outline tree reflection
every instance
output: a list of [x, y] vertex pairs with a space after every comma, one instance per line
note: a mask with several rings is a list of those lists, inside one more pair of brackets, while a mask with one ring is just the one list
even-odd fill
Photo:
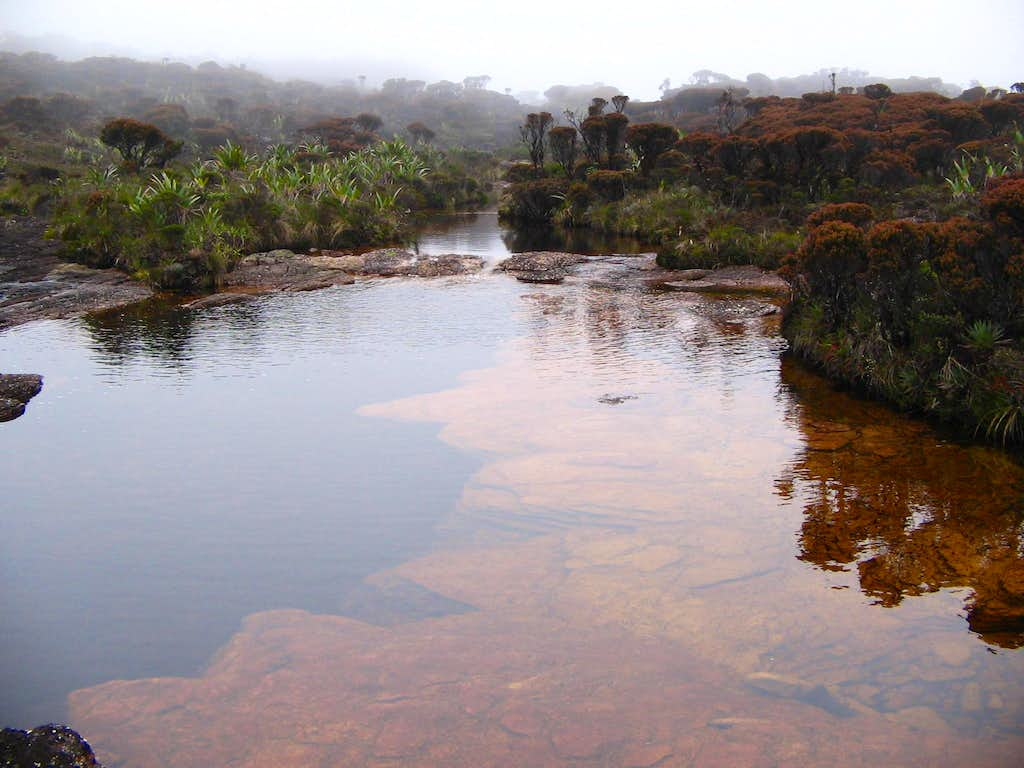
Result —
[[968, 625], [989, 643], [1009, 648], [1024, 647], [1024, 469], [1010, 457], [995, 450], [939, 442], [932, 431], [883, 407], [833, 391], [824, 381], [787, 359], [783, 367], [783, 382], [795, 395], [790, 416], [802, 432], [806, 444], [776, 483], [780, 496], [803, 500], [805, 519], [799, 534], [800, 558], [825, 570], [845, 570], [855, 564], [862, 591], [882, 606], [896, 606], [906, 597], [932, 592], [947, 587], [969, 587], [973, 592], [966, 605]]
[[[90, 345], [103, 363], [111, 367], [121, 367], [133, 362], [144, 361], [178, 372], [186, 372], [194, 359], [194, 340], [206, 321], [204, 312], [183, 307], [177, 299], [153, 299], [108, 311], [86, 315], [80, 320], [90, 336]], [[262, 312], [257, 303], [232, 306], [230, 312], [218, 314], [217, 323], [255, 342], [259, 335], [256, 331], [263, 321]]]

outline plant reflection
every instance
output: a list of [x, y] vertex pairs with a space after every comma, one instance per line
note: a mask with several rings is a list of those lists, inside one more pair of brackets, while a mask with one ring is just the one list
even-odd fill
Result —
[[1024, 471], [1012, 458], [990, 449], [930, 441], [927, 428], [876, 405], [833, 391], [826, 383], [787, 360], [783, 368], [783, 384], [796, 393], [789, 415], [805, 436], [806, 445], [776, 483], [780, 496], [805, 499], [805, 518], [799, 536], [800, 558], [824, 570], [844, 570], [855, 565], [861, 590], [881, 606], [895, 606], [905, 598], [951, 587], [968, 587], [973, 593], [966, 603], [968, 625], [988, 643], [1008, 648], [1024, 647]]

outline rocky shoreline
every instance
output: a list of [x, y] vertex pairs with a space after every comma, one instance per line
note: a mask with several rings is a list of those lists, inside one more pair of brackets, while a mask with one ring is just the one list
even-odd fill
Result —
[[[154, 296], [151, 288], [114, 269], [96, 269], [60, 261], [58, 244], [44, 238], [45, 223], [32, 217], [8, 217], [0, 228], [0, 330], [38, 319], [58, 319], [125, 306]], [[247, 255], [222, 279], [221, 291], [194, 299], [184, 305], [196, 309], [239, 303], [273, 292], [300, 292], [351, 284], [359, 278], [402, 276], [427, 278], [475, 274], [485, 267], [483, 258], [459, 254], [421, 255], [397, 247], [357, 253], [315, 249], [306, 255], [283, 249]], [[557, 284], [577, 274], [580, 265], [608, 261], [643, 272], [646, 280], [670, 290], [711, 293], [745, 293], [787, 295], [790, 287], [779, 275], [752, 267], [728, 267], [716, 270], [666, 270], [654, 265], [653, 255], [598, 257], [566, 252], [540, 251], [515, 254], [494, 267], [526, 283]]]

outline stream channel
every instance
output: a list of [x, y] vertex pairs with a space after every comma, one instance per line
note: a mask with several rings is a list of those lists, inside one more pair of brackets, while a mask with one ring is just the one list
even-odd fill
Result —
[[787, 357], [775, 307], [765, 298], [674, 293], [646, 280], [635, 254], [593, 260], [560, 285], [525, 284], [490, 268], [511, 251], [572, 248], [603, 254], [643, 250], [632, 241], [559, 242], [502, 228], [492, 213], [437, 218], [418, 236], [420, 252], [481, 254], [491, 266], [466, 277], [369, 279], [321, 291], [268, 295], [244, 304], [192, 310], [159, 300], [77, 320], [35, 322], [0, 333], [0, 369], [43, 374], [45, 387], [21, 418], [0, 427], [0, 724], [25, 728], [60, 720], [83, 732], [106, 766], [436, 765], [456, 766], [1018, 765], [1024, 750], [1024, 468], [999, 450], [956, 443], [925, 424], [838, 391]]

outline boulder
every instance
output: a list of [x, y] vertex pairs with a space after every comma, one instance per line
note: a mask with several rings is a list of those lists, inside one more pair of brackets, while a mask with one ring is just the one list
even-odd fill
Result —
[[515, 254], [499, 263], [496, 268], [501, 271], [516, 273], [546, 273], [560, 271], [564, 274], [573, 266], [587, 261], [587, 257], [579, 254], [560, 252], [539, 251]]
[[0, 731], [0, 766], [15, 768], [28, 768], [32, 766], [45, 766], [49, 768], [101, 768], [90, 746], [77, 732], [65, 726], [49, 724], [26, 731], [9, 728]]
[[34, 374], [0, 374], [0, 422], [6, 422], [20, 417], [25, 412], [25, 404], [35, 396], [41, 390], [43, 381], [41, 376]]
[[41, 391], [43, 381], [42, 376], [34, 374], [0, 374], [0, 397], [15, 400], [25, 404]]

